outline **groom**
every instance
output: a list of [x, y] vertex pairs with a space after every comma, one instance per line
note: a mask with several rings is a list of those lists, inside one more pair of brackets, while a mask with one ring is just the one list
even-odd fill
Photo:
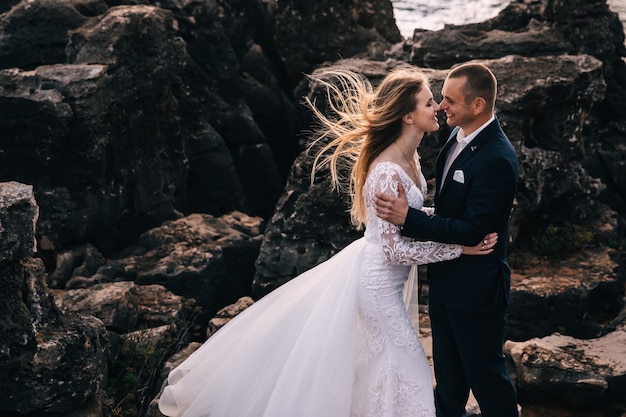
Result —
[[403, 227], [402, 234], [419, 240], [476, 245], [487, 233], [496, 231], [499, 237], [493, 253], [486, 256], [463, 256], [454, 260], [428, 265], [429, 289], [429, 311], [432, 329], [434, 370], [436, 379], [435, 398], [438, 417], [465, 417], [465, 406], [471, 389], [480, 406], [483, 417], [518, 417], [516, 394], [505, 367], [505, 358], [502, 352], [505, 314], [509, 303], [510, 271], [506, 258], [507, 226], [518, 181], [518, 165], [515, 151], [494, 115], [497, 82], [491, 71], [482, 64], [465, 64], [451, 70], [443, 85], [440, 109], [446, 113], [448, 126], [456, 126], [438, 157], [436, 167], [435, 214], [430, 216], [423, 212], [409, 207], [402, 189], [399, 198], [378, 194], [375, 202], [379, 217]]

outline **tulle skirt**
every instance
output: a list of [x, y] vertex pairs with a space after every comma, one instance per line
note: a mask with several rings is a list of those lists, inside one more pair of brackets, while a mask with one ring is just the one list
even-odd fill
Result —
[[184, 362], [169, 374], [168, 383], [158, 402], [162, 413], [169, 416], [198, 417], [344, 417], [350, 416], [357, 350], [357, 294], [366, 240], [362, 237], [328, 260], [278, 288], [251, 306], [211, 337]]

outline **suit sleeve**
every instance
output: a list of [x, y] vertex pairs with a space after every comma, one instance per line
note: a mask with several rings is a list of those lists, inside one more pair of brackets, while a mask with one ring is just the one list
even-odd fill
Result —
[[420, 240], [433, 240], [445, 243], [456, 243], [469, 246], [475, 246], [487, 234], [493, 232], [503, 233], [500, 229], [509, 217], [511, 205], [516, 190], [517, 178], [517, 169], [510, 159], [502, 157], [492, 159], [488, 165], [476, 171], [471, 181], [470, 188], [465, 203], [465, 209], [462, 215], [456, 218], [444, 218], [437, 214], [428, 215], [422, 211], [410, 208], [402, 231], [402, 235]]

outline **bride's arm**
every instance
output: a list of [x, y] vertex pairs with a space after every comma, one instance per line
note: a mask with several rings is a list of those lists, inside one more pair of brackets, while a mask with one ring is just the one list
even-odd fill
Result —
[[[462, 246], [455, 244], [446, 244], [428, 241], [408, 241], [401, 236], [401, 228], [380, 218], [376, 217], [377, 234], [387, 260], [391, 263], [404, 265], [423, 264], [444, 261], [458, 258], [462, 252]], [[376, 180], [371, 182], [375, 188], [372, 195], [378, 192], [398, 197], [398, 185], [401, 181], [399, 173], [392, 169], [378, 172]]]

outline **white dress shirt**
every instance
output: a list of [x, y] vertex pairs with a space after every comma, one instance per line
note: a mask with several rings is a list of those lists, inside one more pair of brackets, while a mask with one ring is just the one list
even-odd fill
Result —
[[448, 171], [451, 165], [456, 158], [465, 147], [488, 125], [495, 120], [495, 115], [492, 115], [490, 119], [469, 135], [467, 137], [461, 127], [456, 136], [456, 140], [457, 142], [452, 150], [448, 152], [448, 156], [445, 164], [441, 183], [441, 187], [445, 181]]

